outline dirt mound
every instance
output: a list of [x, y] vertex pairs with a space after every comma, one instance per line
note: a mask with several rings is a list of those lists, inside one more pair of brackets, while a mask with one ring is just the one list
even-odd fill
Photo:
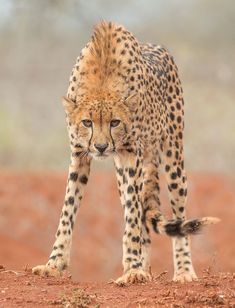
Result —
[[235, 276], [231, 274], [221, 273], [213, 276], [206, 272], [200, 281], [189, 283], [182, 285], [178, 283], [168, 282], [163, 275], [156, 276], [153, 282], [149, 283], [122, 287], [118, 287], [112, 283], [81, 283], [75, 282], [68, 278], [54, 279], [56, 278], [42, 278], [26, 272], [17, 272], [2, 270], [0, 273], [0, 307], [74, 307], [142, 307], [213, 307], [218, 306], [235, 307]]

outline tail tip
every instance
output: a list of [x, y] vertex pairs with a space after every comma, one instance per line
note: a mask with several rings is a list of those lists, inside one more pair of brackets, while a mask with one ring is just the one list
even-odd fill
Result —
[[206, 217], [202, 218], [202, 223], [206, 225], [209, 224], [215, 224], [220, 222], [221, 220], [220, 218], [216, 217]]

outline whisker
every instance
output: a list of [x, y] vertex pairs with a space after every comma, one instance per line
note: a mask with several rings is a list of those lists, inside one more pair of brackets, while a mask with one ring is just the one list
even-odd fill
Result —
[[86, 155], [86, 151], [84, 151], [80, 157], [80, 158], [84, 158]]
[[89, 152], [88, 150], [85, 150], [82, 155], [81, 158], [84, 158], [88, 156]]
[[82, 159], [87, 156], [88, 156], [89, 152], [88, 150], [83, 150], [75, 152], [72, 154], [74, 157], [78, 157]]

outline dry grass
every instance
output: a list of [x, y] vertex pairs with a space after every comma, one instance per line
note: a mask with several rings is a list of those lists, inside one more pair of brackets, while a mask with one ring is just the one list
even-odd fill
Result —
[[91, 295], [88, 293], [83, 289], [80, 289], [76, 288], [72, 290], [71, 294], [62, 296], [60, 301], [61, 303], [61, 307], [66, 308], [82, 308], [91, 307], [98, 308], [99, 306], [100, 305], [95, 303], [96, 299], [96, 295]]

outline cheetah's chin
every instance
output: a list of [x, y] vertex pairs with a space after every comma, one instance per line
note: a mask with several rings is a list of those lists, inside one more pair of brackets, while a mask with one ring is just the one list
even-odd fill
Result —
[[101, 161], [99, 160], [103, 160], [109, 157], [110, 155], [105, 154], [99, 155], [100, 154], [96, 155], [98, 154], [93, 154], [92, 157], [96, 160]]

